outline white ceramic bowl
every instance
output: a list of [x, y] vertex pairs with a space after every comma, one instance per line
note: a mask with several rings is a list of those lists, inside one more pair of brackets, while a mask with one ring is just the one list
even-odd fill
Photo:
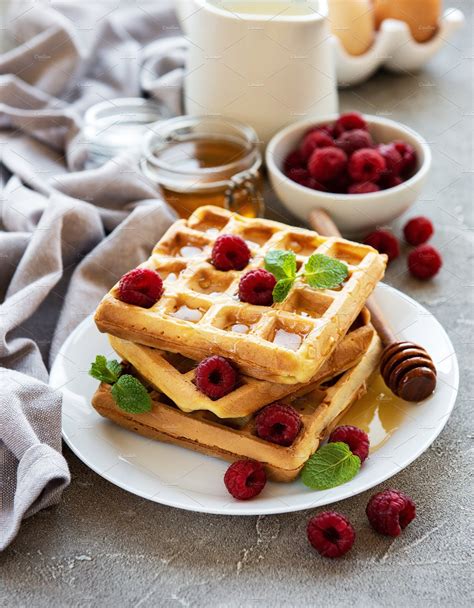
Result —
[[300, 185], [286, 177], [282, 171], [283, 162], [289, 152], [296, 148], [304, 134], [310, 127], [334, 121], [339, 115], [329, 115], [317, 120], [307, 120], [294, 123], [278, 132], [270, 141], [266, 150], [266, 162], [271, 184], [278, 197], [291, 212], [303, 221], [307, 221], [310, 211], [318, 207], [327, 210], [343, 234], [357, 236], [378, 226], [387, 224], [407, 210], [415, 201], [419, 195], [426, 180], [431, 163], [431, 154], [429, 146], [421, 136], [409, 128], [395, 121], [371, 115], [364, 115], [373, 139], [378, 143], [387, 143], [396, 139], [404, 140], [415, 148], [418, 156], [418, 165], [416, 173], [409, 179], [398, 186], [378, 192], [365, 194], [341, 194], [320, 192]]

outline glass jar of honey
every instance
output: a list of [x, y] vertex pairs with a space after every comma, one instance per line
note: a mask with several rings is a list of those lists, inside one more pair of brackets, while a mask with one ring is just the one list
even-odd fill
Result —
[[187, 217], [197, 208], [203, 205], [214, 205], [235, 211], [247, 217], [256, 217], [263, 214], [262, 179], [259, 171], [262, 160], [256, 133], [252, 128], [232, 119], [211, 117], [181, 116], [157, 124], [147, 136], [144, 145], [144, 153], [140, 163], [141, 171], [155, 183], [159, 185], [167, 202], [174, 208], [181, 217]]

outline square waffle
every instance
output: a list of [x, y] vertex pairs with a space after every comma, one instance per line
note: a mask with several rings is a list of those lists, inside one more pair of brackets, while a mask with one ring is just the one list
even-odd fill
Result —
[[[157, 349], [126, 341], [109, 335], [111, 346], [121, 358], [131, 364], [136, 371], [155, 389], [165, 394], [183, 411], [188, 412], [200, 410], [210, 411], [220, 418], [232, 418], [248, 416], [268, 404], [282, 399], [295, 392], [308, 389], [308, 383], [290, 385], [272, 383], [240, 374], [238, 388], [217, 400], [213, 400], [197, 389], [194, 382], [196, 362], [177, 353], [170, 353]], [[341, 339], [336, 348], [309, 384], [314, 387], [354, 366], [367, 350], [374, 333], [373, 328], [370, 324], [370, 314], [365, 307], [345, 336]]]
[[119, 409], [112, 398], [109, 384], [101, 384], [92, 398], [92, 404], [98, 413], [125, 428], [150, 438], [167, 442], [230, 461], [246, 458], [255, 459], [263, 463], [270, 478], [276, 481], [290, 481], [296, 478], [305, 462], [318, 448], [319, 444], [336, 425], [342, 416], [355, 401], [366, 392], [367, 381], [378, 365], [382, 348], [380, 340], [375, 333], [368, 349], [357, 365], [325, 385], [321, 385], [304, 395], [289, 396], [283, 400], [291, 404], [301, 415], [302, 429], [292, 445], [288, 447], [277, 445], [256, 436], [254, 416], [238, 419], [220, 419], [208, 411], [185, 413], [163, 394], [152, 391], [153, 410], [144, 414], [130, 414]]
[[[164, 280], [165, 290], [160, 300], [149, 310], [121, 302], [117, 296], [119, 286], [115, 285], [98, 306], [95, 318], [99, 330], [126, 340], [182, 354], [196, 360], [211, 353], [227, 357], [235, 362], [246, 375], [277, 383], [290, 384], [310, 382], [357, 316], [366, 300], [384, 273], [386, 258], [371, 247], [334, 237], [322, 237], [315, 232], [263, 219], [249, 219], [216, 207], [200, 207], [186, 220], [177, 221], [165, 234], [155, 247], [151, 256], [142, 266], [157, 270]], [[250, 305], [239, 301], [237, 293], [240, 278], [247, 270], [263, 267], [266, 252], [276, 249], [295, 251], [298, 269], [304, 264], [312, 253], [321, 253], [347, 263], [349, 274], [347, 280], [336, 289], [312, 289], [298, 278], [285, 300], [270, 307]], [[252, 252], [250, 263], [243, 271], [218, 272], [209, 261], [214, 240], [222, 233], [237, 234], [246, 240]]]

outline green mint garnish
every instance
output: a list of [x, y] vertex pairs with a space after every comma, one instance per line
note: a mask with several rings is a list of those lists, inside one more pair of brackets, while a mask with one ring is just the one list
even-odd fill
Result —
[[314, 490], [324, 490], [332, 488], [348, 482], [356, 475], [360, 468], [361, 464], [359, 457], [352, 454], [347, 444], [340, 442], [333, 442], [325, 445], [309, 458], [302, 469], [301, 478], [305, 485]]
[[136, 377], [124, 373], [112, 387], [111, 393], [115, 401], [120, 408], [128, 413], [137, 414], [148, 412], [152, 410], [152, 401], [148, 392], [141, 382]]
[[107, 360], [105, 356], [101, 355], [97, 355], [95, 360], [91, 365], [89, 372], [91, 376], [100, 381], [109, 384], [114, 384], [119, 378], [122, 373], [122, 367], [118, 361], [114, 360]]
[[346, 264], [338, 260], [322, 254], [314, 254], [310, 256], [304, 268], [304, 275], [307, 282], [310, 286], [316, 289], [331, 289], [336, 287], [344, 281], [348, 275], [348, 269]]
[[297, 274], [296, 257], [294, 252], [282, 250], [271, 250], [266, 254], [264, 262], [266, 270], [272, 273], [277, 280], [273, 293], [273, 299], [277, 302], [282, 302], [287, 296], [296, 278], [302, 276], [310, 286], [315, 289], [333, 289], [342, 283], [348, 275], [348, 268], [343, 262], [322, 254], [315, 254], [311, 255], [301, 272]]
[[115, 401], [120, 408], [129, 413], [143, 413], [151, 411], [152, 407], [152, 403], [151, 398], [147, 390], [141, 382], [136, 378], [128, 374], [122, 374], [123, 369], [120, 363], [115, 360], [107, 360], [105, 356], [101, 355], [97, 355], [95, 360], [91, 365], [89, 374], [96, 379], [102, 382], [112, 385], [111, 393]]

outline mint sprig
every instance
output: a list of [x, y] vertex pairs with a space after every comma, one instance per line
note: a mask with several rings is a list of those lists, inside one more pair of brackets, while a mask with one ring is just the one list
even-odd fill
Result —
[[109, 384], [115, 383], [119, 378], [122, 373], [122, 367], [118, 361], [114, 360], [107, 360], [105, 356], [101, 355], [97, 355], [95, 360], [91, 365], [89, 372], [91, 376], [100, 381]]
[[120, 408], [128, 413], [137, 414], [148, 412], [152, 410], [152, 403], [150, 395], [142, 383], [138, 379], [133, 376], [128, 374], [123, 374], [112, 387], [111, 393], [115, 401]]
[[347, 265], [338, 260], [322, 254], [314, 254], [310, 256], [302, 270], [297, 274], [296, 256], [294, 252], [282, 250], [271, 250], [266, 254], [264, 262], [266, 270], [272, 273], [278, 281], [273, 290], [273, 299], [277, 302], [282, 302], [287, 296], [290, 291], [293, 284], [298, 277], [302, 277], [313, 289], [333, 289], [342, 283], [348, 275], [348, 270]]
[[325, 445], [309, 458], [302, 469], [301, 478], [304, 484], [314, 490], [326, 490], [343, 484], [349, 481], [356, 475], [360, 468], [361, 464], [359, 457], [352, 454], [347, 444], [340, 442], [333, 442]]
[[128, 374], [123, 374], [123, 369], [120, 363], [115, 360], [107, 360], [105, 356], [101, 355], [97, 355], [95, 360], [91, 365], [89, 372], [90, 375], [101, 382], [112, 385], [111, 394], [119, 408], [129, 413], [143, 413], [151, 411], [152, 407], [152, 400], [147, 390], [141, 382], [133, 376]]

